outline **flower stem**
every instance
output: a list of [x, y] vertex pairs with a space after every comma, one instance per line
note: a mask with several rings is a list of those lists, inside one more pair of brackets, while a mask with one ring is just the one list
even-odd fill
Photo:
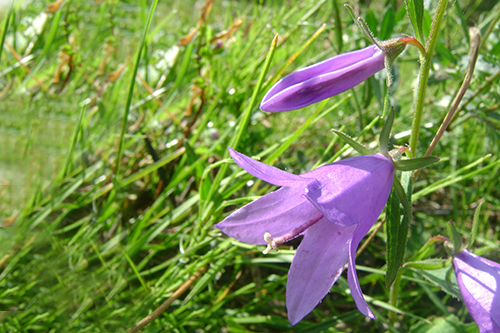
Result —
[[416, 157], [416, 152], [424, 105], [428, 79], [431, 65], [432, 65], [432, 59], [443, 19], [447, 6], [449, 0], [439, 0], [435, 15], [431, 27], [431, 29], [427, 43], [425, 56], [421, 55], [420, 59], [421, 63], [416, 94], [415, 97], [415, 110], [412, 124], [410, 140], [411, 157]]
[[444, 120], [426, 152], [423, 156], [430, 156], [440, 139], [444, 132], [447, 128], [453, 118], [458, 107], [470, 84], [479, 52], [480, 42], [481, 39], [479, 29], [475, 28], [471, 28], [471, 43], [470, 41], [471, 46], [469, 54], [469, 67], [463, 82]]
[[[405, 269], [400, 269], [390, 289], [389, 302], [394, 308], [397, 308], [399, 295], [400, 285], [401, 280], [402, 272]], [[393, 326], [396, 321], [396, 312], [392, 311], [389, 311], [388, 317], [391, 324]]]
[[[383, 103], [383, 108], [382, 119], [384, 119], [384, 121], [386, 117], [390, 108], [389, 90], [390, 90], [389, 84], [387, 85], [385, 87], [385, 91]], [[387, 81], [389, 83], [389, 78], [388, 76]], [[389, 76], [390, 74], [388, 71], [387, 75]]]

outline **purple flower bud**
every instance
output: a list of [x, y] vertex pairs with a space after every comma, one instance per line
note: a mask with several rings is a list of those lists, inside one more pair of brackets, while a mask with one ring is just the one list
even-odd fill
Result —
[[261, 103], [260, 108], [265, 111], [272, 112], [277, 112], [295, 110], [334, 96], [352, 88], [384, 68], [384, 61], [387, 54], [375, 45], [371, 45], [363, 49], [341, 54], [311, 66], [301, 69], [290, 74], [279, 81], [270, 89], [264, 97]]
[[362, 294], [355, 268], [355, 256], [358, 245], [376, 221], [384, 207], [391, 190], [395, 169], [392, 159], [381, 155], [358, 156], [326, 165], [300, 175], [295, 175], [256, 161], [229, 148], [230, 155], [238, 165], [254, 176], [274, 185], [283, 186], [278, 190], [268, 194], [234, 212], [216, 226], [224, 233], [240, 241], [253, 244], [269, 244], [265, 253], [298, 236], [305, 235], [295, 254], [288, 276], [286, 299], [289, 320], [293, 326], [307, 315], [327, 294], [342, 272], [345, 265], [349, 261], [348, 280], [352, 295], [360, 312], [369, 317], [375, 318]]
[[465, 304], [471, 315], [479, 327], [481, 333], [500, 333], [500, 264], [486, 259], [476, 255], [466, 250], [463, 250], [454, 255], [453, 262], [458, 284]]

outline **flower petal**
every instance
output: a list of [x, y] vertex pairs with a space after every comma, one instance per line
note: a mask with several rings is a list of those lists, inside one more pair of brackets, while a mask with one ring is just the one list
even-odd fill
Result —
[[292, 326], [296, 324], [309, 313], [313, 310], [329, 291], [340, 275], [348, 259], [348, 245], [353, 233], [355, 226], [344, 227], [330, 223], [327, 219], [323, 218], [307, 230], [303, 239], [295, 254], [288, 276], [286, 296], [286, 300], [289, 320]]
[[466, 250], [463, 250], [455, 255], [453, 261], [458, 284], [465, 303], [469, 312], [479, 326], [481, 332], [500, 332], [500, 265], [496, 263], [476, 255]]
[[349, 245], [349, 253], [348, 278], [348, 282], [351, 292], [353, 298], [359, 311], [364, 315], [373, 319], [375, 319], [375, 316], [366, 302], [363, 295], [359, 282], [357, 274], [355, 262], [355, 258], [358, 246], [361, 240], [367, 233], [375, 221], [367, 228], [368, 224], [364, 225], [359, 225], [354, 232], [353, 237]]
[[309, 182], [312, 180], [283, 171], [277, 168], [257, 161], [247, 156], [236, 151], [229, 147], [229, 154], [238, 165], [252, 175], [271, 184], [279, 186], [293, 186], [297, 184], [297, 182]]
[[275, 191], [268, 194], [234, 212], [221, 222], [215, 225], [216, 227], [229, 236], [243, 242], [254, 244], [265, 244], [264, 235], [267, 231], [273, 237], [278, 237], [287, 233], [298, 227], [305, 222], [315, 217], [318, 213], [317, 209], [303, 196], [304, 189], [301, 187], [297, 188], [283, 187]]
[[260, 108], [265, 111], [272, 112], [288, 111], [301, 108], [341, 93], [357, 85], [371, 76], [384, 68], [385, 53], [376, 46], [372, 45], [363, 49], [346, 53], [336, 56], [314, 65], [302, 69], [292, 73], [285, 77], [272, 87], [264, 97], [261, 103]]
[[[380, 214], [385, 205], [391, 190], [395, 168], [391, 159], [382, 155], [359, 156], [350, 158], [327, 165], [302, 175], [304, 177], [317, 179], [316, 183], [312, 182], [308, 184], [306, 198], [327, 218], [332, 222], [344, 225], [367, 223], [368, 231]], [[313, 186], [317, 183], [321, 186]]]

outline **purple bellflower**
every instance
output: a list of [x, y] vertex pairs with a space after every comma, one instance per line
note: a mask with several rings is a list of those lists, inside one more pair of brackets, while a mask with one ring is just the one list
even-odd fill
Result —
[[462, 250], [454, 255], [453, 262], [458, 284], [465, 304], [471, 315], [479, 327], [481, 333], [500, 333], [500, 264], [486, 259], [476, 255], [466, 250]]
[[304, 318], [327, 294], [342, 272], [345, 265], [348, 261], [348, 282], [354, 300], [360, 312], [369, 317], [375, 318], [362, 294], [355, 267], [355, 256], [358, 245], [376, 221], [385, 205], [391, 190], [395, 169], [391, 158], [379, 154], [375, 155], [353, 157], [320, 167], [312, 171], [297, 175], [292, 174], [254, 160], [229, 148], [230, 155], [238, 165], [254, 176], [281, 188], [258, 199], [234, 212], [215, 226], [229, 236], [246, 243], [267, 245], [265, 253], [288, 241], [301, 235], [304, 237], [295, 254], [289, 272], [286, 293], [286, 300], [289, 322], [294, 325]]
[[260, 107], [263, 111], [274, 112], [288, 111], [301, 108], [341, 93], [352, 88], [384, 68], [385, 53], [374, 44], [363, 49], [341, 54], [313, 65], [301, 69], [290, 74], [279, 81], [267, 92], [262, 101]]
[[420, 44], [412, 37], [408, 37], [378, 42], [377, 45], [371, 45], [362, 49], [338, 55], [318, 63], [293, 72], [276, 83], [266, 94], [261, 102], [260, 109], [269, 112], [280, 112], [298, 109], [342, 93], [354, 87], [386, 67], [388, 68], [392, 62], [404, 49], [407, 44]]

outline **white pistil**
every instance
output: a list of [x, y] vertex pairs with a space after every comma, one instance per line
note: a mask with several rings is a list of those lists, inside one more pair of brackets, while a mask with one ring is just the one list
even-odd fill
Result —
[[268, 244], [266, 248], [263, 252], [263, 254], [267, 254], [271, 252], [272, 248], [273, 249], [277, 252], [278, 252], [278, 250], [276, 242], [271, 238], [271, 234], [267, 232], [264, 235], [264, 239]]
[[278, 246], [283, 244], [297, 237], [306, 231], [306, 229], [310, 227], [316, 223], [323, 218], [323, 214], [319, 213], [311, 219], [307, 221], [298, 227], [289, 232], [284, 235], [280, 236], [281, 237], [272, 238], [270, 232], [265, 232], [264, 237], [265, 242], [268, 244], [266, 248], [263, 252], [263, 254], [267, 254], [274, 250], [278, 253]]

